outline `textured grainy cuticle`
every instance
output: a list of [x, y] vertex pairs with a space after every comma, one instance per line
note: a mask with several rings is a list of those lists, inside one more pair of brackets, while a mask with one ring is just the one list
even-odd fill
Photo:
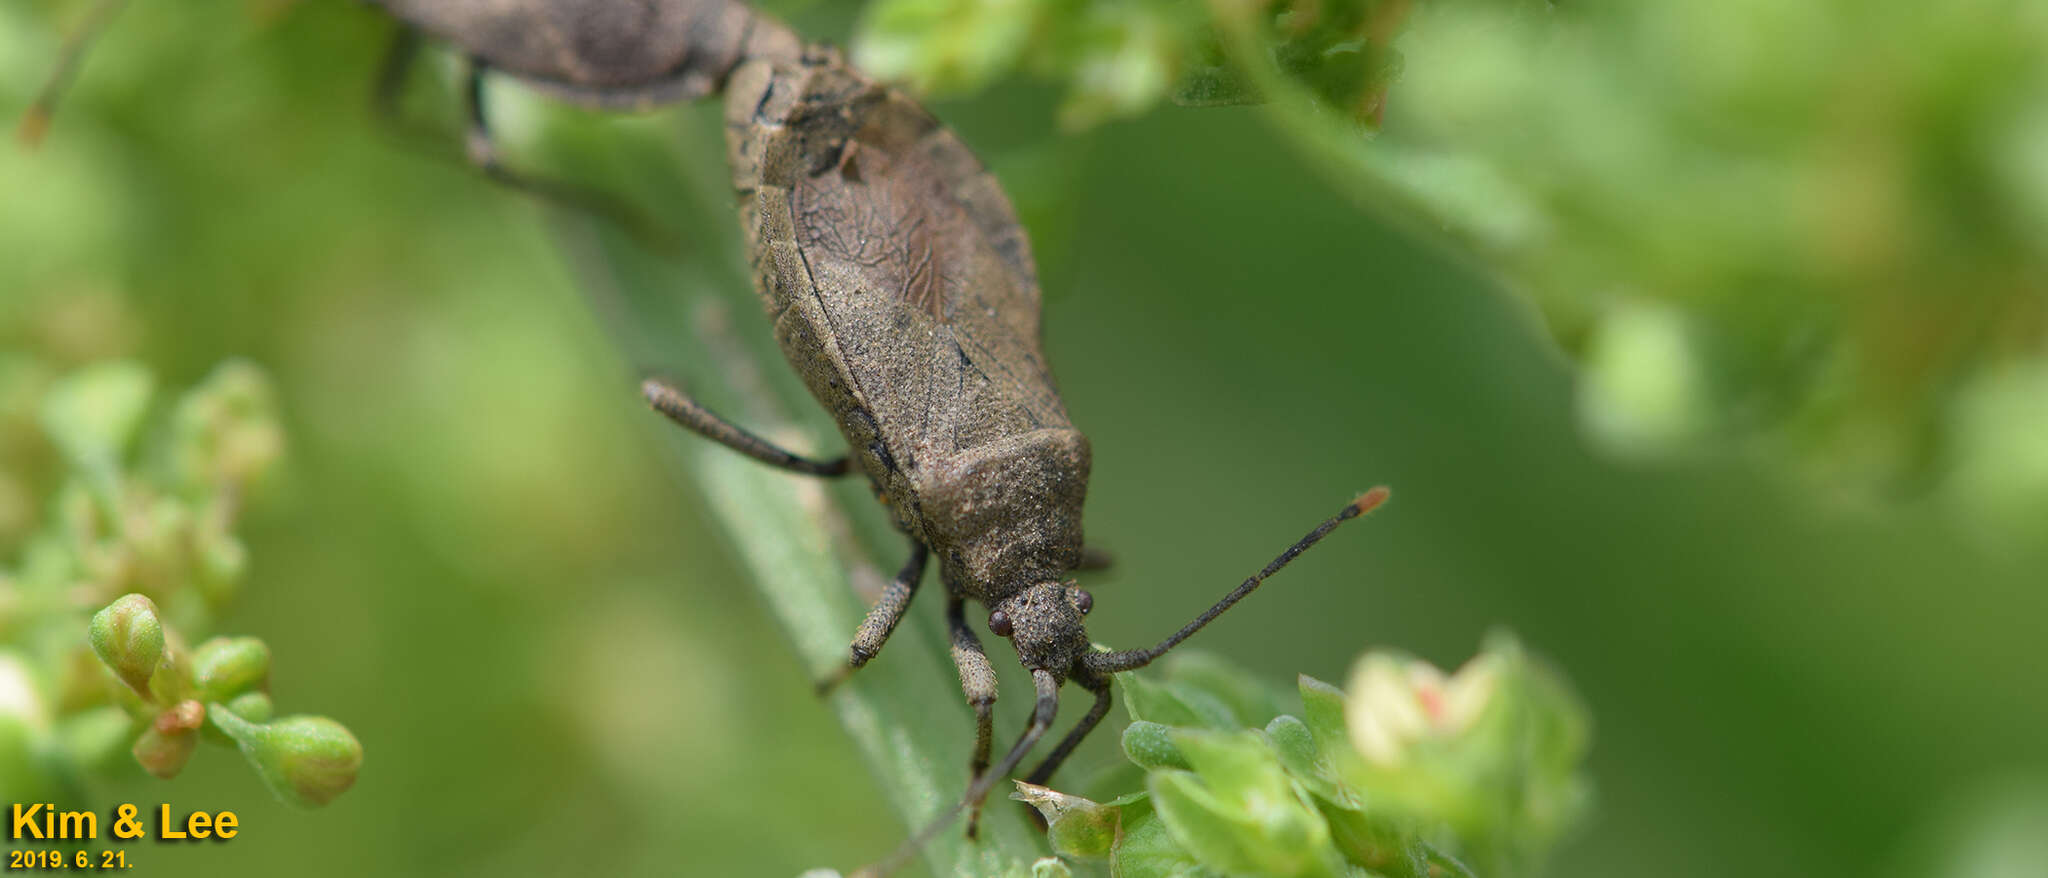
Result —
[[912, 100], [855, 72], [830, 50], [811, 50], [795, 62], [748, 62], [728, 82], [726, 122], [734, 179], [757, 281], [785, 353], [837, 422], [903, 529], [937, 553], [948, 586], [987, 605], [1065, 574], [1078, 560], [1089, 455], [1086, 440], [1068, 421], [1039, 341], [1039, 293], [1028, 244], [1001, 188], [962, 143]]

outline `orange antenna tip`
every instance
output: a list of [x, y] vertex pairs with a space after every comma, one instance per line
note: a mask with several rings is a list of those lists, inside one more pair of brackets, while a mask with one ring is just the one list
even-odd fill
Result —
[[1382, 504], [1390, 497], [1391, 491], [1387, 486], [1382, 485], [1371, 488], [1352, 502], [1349, 508], [1350, 517], [1369, 513]]

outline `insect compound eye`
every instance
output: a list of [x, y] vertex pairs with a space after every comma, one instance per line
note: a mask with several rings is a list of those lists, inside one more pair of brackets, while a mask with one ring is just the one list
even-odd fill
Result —
[[1086, 615], [1092, 610], [1093, 604], [1092, 594], [1087, 591], [1076, 589], [1073, 593], [1072, 600], [1076, 608], [1081, 614]]
[[988, 618], [988, 627], [991, 632], [998, 636], [1007, 638], [1011, 635], [1013, 630], [1011, 621], [1007, 614], [1000, 610], [992, 611]]

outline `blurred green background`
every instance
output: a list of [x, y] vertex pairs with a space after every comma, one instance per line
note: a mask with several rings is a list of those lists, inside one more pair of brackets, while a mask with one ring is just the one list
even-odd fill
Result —
[[[736, 566], [674, 454], [689, 442], [642, 407], [634, 387], [642, 370], [707, 368], [690, 341], [637, 351], [597, 315], [539, 209], [459, 165], [407, 149], [372, 126], [366, 95], [391, 24], [353, 3], [139, 2], [106, 37], [41, 150], [0, 149], [0, 344], [61, 366], [131, 355], [180, 388], [232, 355], [254, 359], [276, 380], [291, 443], [285, 472], [244, 528], [253, 564], [248, 592], [220, 628], [269, 640], [284, 701], [346, 720], [369, 754], [358, 787], [318, 814], [277, 805], [243, 766], [210, 750], [171, 785], [141, 777], [105, 788], [105, 799], [239, 812], [243, 836], [227, 844], [139, 845], [130, 858], [149, 874], [788, 874], [876, 858], [904, 833], [868, 790], [868, 774]], [[1565, 669], [1594, 710], [1597, 818], [1559, 854], [1553, 874], [1583, 876], [2001, 874], [1965, 866], [2038, 838], [2048, 754], [2040, 633], [2048, 614], [2048, 540], [1988, 538], [1930, 504], [1847, 501], [1733, 460], [1625, 465], [1589, 452], [1574, 421], [1571, 372], [1528, 307], [1441, 245], [1395, 230], [1343, 198], [1250, 109], [1160, 110], [1079, 133], [1053, 133], [1057, 93], [1014, 85], [935, 107], [1002, 175], [1030, 225], [1046, 285], [1045, 338], [1073, 418], [1095, 444], [1089, 535], [1118, 554], [1118, 569], [1096, 578], [1092, 636], [1113, 646], [1153, 642], [1269, 557], [1334, 504], [1377, 482], [1396, 487], [1393, 505], [1315, 552], [1197, 641], [1286, 685], [1297, 671], [1336, 680], [1362, 648], [1392, 644], [1452, 667], [1498, 624]], [[715, 106], [626, 120], [567, 119], [581, 137], [663, 144], [700, 193], [722, 185]], [[0, 8], [0, 111], [23, 108], [80, 5], [39, 1]], [[643, 191], [694, 243], [689, 257], [729, 267], [739, 254], [731, 215], [716, 201], [677, 203]], [[749, 290], [727, 284], [733, 334], [766, 338]], [[808, 35], [843, 36], [854, 10], [822, 7], [792, 17]], [[423, 74], [413, 113], [447, 119], [446, 80]], [[1068, 775], [1113, 761], [1114, 734], [1101, 734]], [[25, 450], [3, 461], [18, 486], [49, 460]], [[18, 534], [43, 502], [31, 493], [13, 499]], [[1017, 725], [1024, 686], [1009, 676], [1004, 722]], [[928, 722], [971, 728], [965, 705]], [[631, 321], [660, 339], [665, 315]]]

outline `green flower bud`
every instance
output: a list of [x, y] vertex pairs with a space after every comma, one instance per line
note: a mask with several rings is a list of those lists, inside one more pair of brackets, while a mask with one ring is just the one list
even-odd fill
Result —
[[288, 803], [307, 808], [322, 806], [354, 785], [363, 757], [361, 745], [343, 725], [329, 718], [313, 716], [295, 716], [265, 724], [251, 723], [220, 704], [213, 704], [206, 713], [215, 726], [233, 740], [276, 797]]
[[132, 752], [138, 762], [151, 774], [162, 779], [174, 779], [188, 761], [198, 742], [197, 730], [205, 715], [205, 710], [197, 701], [184, 701], [160, 714], [157, 719], [135, 742]]
[[192, 680], [198, 690], [198, 697], [208, 702], [224, 702], [253, 689], [267, 688], [271, 654], [263, 640], [253, 637], [218, 637], [202, 643], [191, 655]]
[[244, 545], [235, 535], [213, 528], [202, 528], [198, 536], [196, 585], [209, 604], [217, 607], [224, 605], [232, 599], [240, 585], [248, 565], [248, 555]]
[[236, 697], [227, 703], [227, 708], [241, 718], [257, 723], [268, 722], [274, 715], [274, 706], [270, 696], [266, 693], [258, 691], [245, 693]]
[[141, 594], [130, 594], [120, 598], [94, 615], [89, 627], [90, 641], [95, 654], [127, 685], [146, 700], [151, 700], [149, 680], [165, 657], [165, 634], [154, 603]]
[[1395, 767], [1406, 761], [1410, 747], [1426, 739], [1455, 737], [1468, 730], [1498, 689], [1499, 661], [1486, 653], [1472, 659], [1455, 674], [1448, 676], [1427, 662], [1381, 653], [1367, 654], [1355, 667], [1350, 681], [1346, 712], [1351, 739], [1360, 754], [1381, 767]]
[[261, 478], [282, 454], [284, 441], [269, 380], [258, 366], [238, 360], [221, 364], [204, 382], [181, 398], [173, 419], [173, 457], [180, 476], [190, 488], [201, 489], [223, 485], [244, 486]]
[[1362, 791], [1365, 815], [1377, 820], [1442, 822], [1457, 835], [1459, 855], [1481, 864], [1484, 874], [1529, 869], [1585, 810], [1591, 792], [1580, 770], [1591, 727], [1586, 711], [1557, 673], [1525, 654], [1511, 636], [1494, 635], [1479, 654], [1450, 676], [1417, 659], [1383, 653], [1369, 654], [1356, 664], [1343, 707], [1352, 753], [1333, 763], [1349, 787]]
[[130, 494], [122, 535], [135, 562], [151, 574], [150, 582], [168, 582], [183, 578], [180, 574], [187, 561], [192, 529], [192, 515], [186, 504], [174, 498], [161, 496], [154, 497], [138, 496]]

